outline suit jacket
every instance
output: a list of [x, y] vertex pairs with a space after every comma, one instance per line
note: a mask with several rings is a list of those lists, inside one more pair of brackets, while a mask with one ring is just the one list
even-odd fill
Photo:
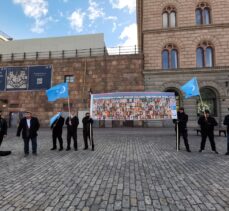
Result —
[[178, 116], [177, 120], [173, 120], [174, 123], [178, 123], [178, 127], [179, 131], [182, 131], [180, 132], [187, 130], [188, 115], [187, 114], [183, 112], [184, 113], [177, 112], [177, 118]]
[[93, 119], [89, 117], [85, 117], [82, 119], [83, 127], [83, 132], [89, 134], [90, 132], [90, 123], [92, 126], [93, 122]]
[[[65, 120], [65, 124], [67, 125], [67, 132], [77, 132], [77, 128], [79, 124], [79, 120], [77, 116], [75, 116], [71, 118], [67, 117], [66, 122]], [[70, 122], [71, 120], [71, 125], [69, 124]]]
[[53, 128], [53, 133], [58, 134], [62, 134], [62, 131], [64, 123], [64, 119], [61, 115], [51, 126], [52, 130]]
[[0, 117], [0, 134], [5, 135], [7, 135], [7, 124], [6, 120]]
[[38, 119], [36, 117], [32, 117], [30, 121], [30, 128], [28, 129], [26, 118], [25, 117], [21, 119], [17, 130], [17, 137], [18, 135], [19, 137], [22, 130], [22, 137], [23, 139], [28, 138], [33, 138], [37, 136], [38, 135], [37, 132], [39, 129], [40, 125]]
[[215, 118], [210, 116], [207, 118], [204, 117], [206, 116], [201, 116], [198, 121], [199, 126], [200, 124], [201, 130], [201, 131], [205, 133], [212, 132], [213, 132], [214, 128], [214, 126], [217, 126], [218, 124], [215, 119]]
[[229, 115], [226, 115], [224, 119], [224, 120], [223, 124], [226, 125], [227, 125], [227, 131], [229, 134]]

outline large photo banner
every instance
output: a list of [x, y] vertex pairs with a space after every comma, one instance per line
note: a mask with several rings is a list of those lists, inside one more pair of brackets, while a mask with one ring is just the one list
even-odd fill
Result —
[[93, 94], [91, 96], [91, 101], [90, 112], [93, 119], [98, 120], [160, 120], [177, 119], [176, 103], [175, 94], [170, 92], [119, 92], [115, 93]]

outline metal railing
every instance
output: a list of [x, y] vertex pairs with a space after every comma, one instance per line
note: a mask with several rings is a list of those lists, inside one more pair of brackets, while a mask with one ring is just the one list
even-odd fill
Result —
[[0, 60], [1, 62], [6, 61], [14, 61], [29, 60], [54, 59], [62, 58], [63, 59], [67, 58], [88, 57], [97, 56], [101, 56], [122, 55], [128, 55], [139, 54], [140, 52], [137, 46], [118, 46], [120, 47], [106, 48], [108, 47], [100, 48], [81, 49], [71, 50], [54, 51], [38, 52], [26, 52], [18, 53], [4, 54], [0, 54]]

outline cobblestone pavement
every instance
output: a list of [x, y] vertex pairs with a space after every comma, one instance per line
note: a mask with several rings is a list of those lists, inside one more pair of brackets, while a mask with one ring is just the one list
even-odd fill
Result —
[[[175, 137], [173, 129], [128, 128], [116, 129], [95, 129], [95, 137], [96, 147], [94, 152], [83, 150], [82, 129], [78, 133], [79, 151], [50, 151], [51, 146], [51, 134], [49, 129], [42, 129], [39, 134], [38, 151], [38, 156], [31, 155], [25, 158], [23, 154], [23, 141], [15, 136], [15, 130], [10, 130], [8, 137], [3, 142], [1, 150], [12, 149], [12, 155], [0, 158], [0, 210], [12, 211], [21, 210], [25, 211], [40, 210], [50, 211], [55, 210], [111, 211], [116, 210], [128, 211], [145, 210], [151, 211], [156, 210], [229, 210], [229, 156], [225, 156], [226, 142], [226, 137], [216, 137], [216, 144], [220, 155], [215, 155], [210, 149], [207, 141], [206, 150], [199, 154], [200, 136], [196, 136], [193, 131], [189, 138], [192, 153], [185, 152], [182, 139], [181, 151], [175, 152]], [[66, 147], [66, 131], [63, 135]]]

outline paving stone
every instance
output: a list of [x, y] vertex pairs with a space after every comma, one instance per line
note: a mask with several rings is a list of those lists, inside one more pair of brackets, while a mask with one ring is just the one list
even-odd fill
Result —
[[[124, 128], [94, 129], [96, 148], [95, 152], [82, 150], [83, 146], [82, 129], [78, 130], [79, 151], [50, 151], [52, 144], [52, 138], [50, 129], [43, 128], [39, 131], [38, 142], [38, 157], [30, 155], [24, 159], [23, 152], [23, 142], [15, 139], [15, 129], [9, 129], [8, 136], [2, 143], [1, 150], [12, 150], [12, 155], [5, 157], [0, 157], [0, 211], [15, 211], [83, 211], [100, 211], [129, 210], [133, 211], [144, 210], [169, 210], [173, 211], [182, 210], [210, 210], [229, 211], [229, 185], [228, 181], [229, 173], [228, 169], [229, 163], [229, 157], [224, 155], [226, 147], [226, 138], [215, 136], [217, 148], [221, 154], [217, 155], [211, 152], [209, 142], [207, 142], [205, 151], [198, 153], [201, 137], [195, 135], [194, 131], [189, 130], [189, 140], [192, 153], [187, 153], [181, 139], [181, 151], [175, 152], [175, 138], [174, 129], [150, 128]], [[66, 128], [63, 132], [64, 144], [66, 148]]]

